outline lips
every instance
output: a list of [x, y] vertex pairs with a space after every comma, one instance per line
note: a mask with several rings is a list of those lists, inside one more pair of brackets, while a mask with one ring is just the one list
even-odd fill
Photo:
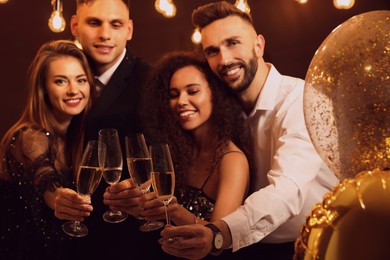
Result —
[[113, 48], [112, 46], [104, 45], [95, 45], [96, 50], [97, 48], [98, 53], [103, 54], [108, 54]]
[[236, 81], [239, 77], [242, 70], [243, 66], [236, 64], [237, 65], [232, 65], [227, 67], [223, 67], [221, 70], [220, 68], [219, 75], [222, 77], [220, 78], [224, 78], [230, 81]]
[[81, 98], [76, 98], [78, 99], [72, 99], [64, 100], [65, 103], [69, 106], [74, 107], [79, 105], [81, 101]]
[[180, 119], [183, 120], [188, 120], [190, 119], [195, 115], [196, 111], [197, 110], [186, 110], [184, 111], [179, 111], [179, 113], [178, 114]]
[[183, 111], [185, 112], [180, 112], [179, 115], [181, 117], [189, 116], [194, 114], [196, 112], [194, 111]]

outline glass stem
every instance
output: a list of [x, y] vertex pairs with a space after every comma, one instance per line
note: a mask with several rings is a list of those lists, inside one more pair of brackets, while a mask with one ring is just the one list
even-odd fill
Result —
[[170, 218], [168, 212], [168, 205], [169, 203], [164, 202], [164, 205], [166, 217], [166, 222], [169, 226], [171, 223], [170, 222]]

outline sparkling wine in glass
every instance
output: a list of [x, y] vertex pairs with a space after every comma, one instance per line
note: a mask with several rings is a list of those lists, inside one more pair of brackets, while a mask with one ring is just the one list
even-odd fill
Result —
[[[150, 174], [151, 168], [151, 161], [145, 140], [145, 139], [142, 133], [130, 135], [125, 137], [127, 163], [130, 175], [133, 182], [142, 192], [144, 195], [150, 191], [151, 183], [151, 178]], [[139, 227], [140, 230], [146, 232], [156, 230], [162, 227], [165, 224], [161, 221], [147, 221]]]
[[149, 150], [152, 162], [152, 169], [151, 174], [153, 189], [156, 193], [158, 198], [164, 205], [166, 217], [166, 223], [170, 225], [170, 220], [168, 212], [168, 205], [173, 197], [175, 186], [175, 177], [173, 165], [169, 147], [167, 144], [160, 144], [156, 145], [152, 145]]
[[[78, 193], [83, 196], [91, 196], [98, 186], [100, 182], [102, 175], [106, 153], [106, 148], [105, 144], [100, 142], [96, 140], [91, 140], [93, 141], [89, 141], [84, 151], [83, 155], [78, 171], [76, 184]], [[67, 234], [74, 237], [82, 237], [88, 234], [88, 228], [83, 224], [78, 221], [68, 221], [62, 225], [63, 231]]]
[[[101, 129], [98, 134], [99, 140], [106, 145], [106, 157], [103, 170], [103, 177], [108, 184], [111, 185], [118, 183], [121, 177], [123, 164], [123, 159], [121, 147], [119, 139], [118, 130], [111, 128]], [[119, 223], [125, 220], [129, 215], [125, 212], [108, 210], [103, 214], [103, 218], [106, 222], [113, 223]]]

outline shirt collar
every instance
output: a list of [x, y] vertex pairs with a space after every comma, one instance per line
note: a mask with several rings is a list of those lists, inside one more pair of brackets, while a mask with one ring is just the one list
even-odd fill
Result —
[[282, 78], [281, 74], [280, 74], [274, 66], [270, 63], [266, 63], [269, 68], [270, 66], [270, 70], [267, 77], [263, 87], [258, 97], [254, 108], [248, 116], [250, 116], [254, 114], [257, 110], [271, 110], [276, 106], [278, 90], [278, 86], [280, 85]]
[[96, 77], [99, 81], [105, 85], [107, 85], [110, 79], [124, 58], [126, 53], [126, 48], [125, 48], [119, 58], [117, 62], [110, 68], [102, 74], [100, 76]]

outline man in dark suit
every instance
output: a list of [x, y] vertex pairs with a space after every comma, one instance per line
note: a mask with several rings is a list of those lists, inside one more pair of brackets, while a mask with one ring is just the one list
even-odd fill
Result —
[[[98, 96], [87, 119], [85, 137], [85, 141], [97, 139], [99, 130], [105, 128], [114, 128], [118, 130], [125, 159], [124, 139], [126, 135], [140, 131], [140, 121], [137, 114], [137, 109], [141, 91], [149, 66], [133, 54], [126, 43], [132, 38], [133, 28], [133, 23], [130, 17], [130, 7], [127, 0], [77, 0], [77, 12], [71, 19], [71, 29], [74, 36], [78, 39], [89, 59], [97, 81], [96, 85]], [[125, 161], [120, 182], [108, 188], [106, 183], [102, 181], [92, 197], [93, 212], [84, 221], [90, 232], [86, 237], [72, 239], [69, 250], [73, 251], [77, 259], [85, 257], [89, 259], [106, 259], [128, 257], [135, 257], [133, 259], [172, 258], [162, 252], [158, 243], [159, 231], [144, 233], [138, 229], [142, 222], [136, 217], [141, 215], [138, 205], [138, 198], [141, 193], [134, 185], [129, 178]], [[126, 211], [130, 215], [126, 220], [120, 223], [108, 223], [103, 220], [102, 215], [107, 209]]]

